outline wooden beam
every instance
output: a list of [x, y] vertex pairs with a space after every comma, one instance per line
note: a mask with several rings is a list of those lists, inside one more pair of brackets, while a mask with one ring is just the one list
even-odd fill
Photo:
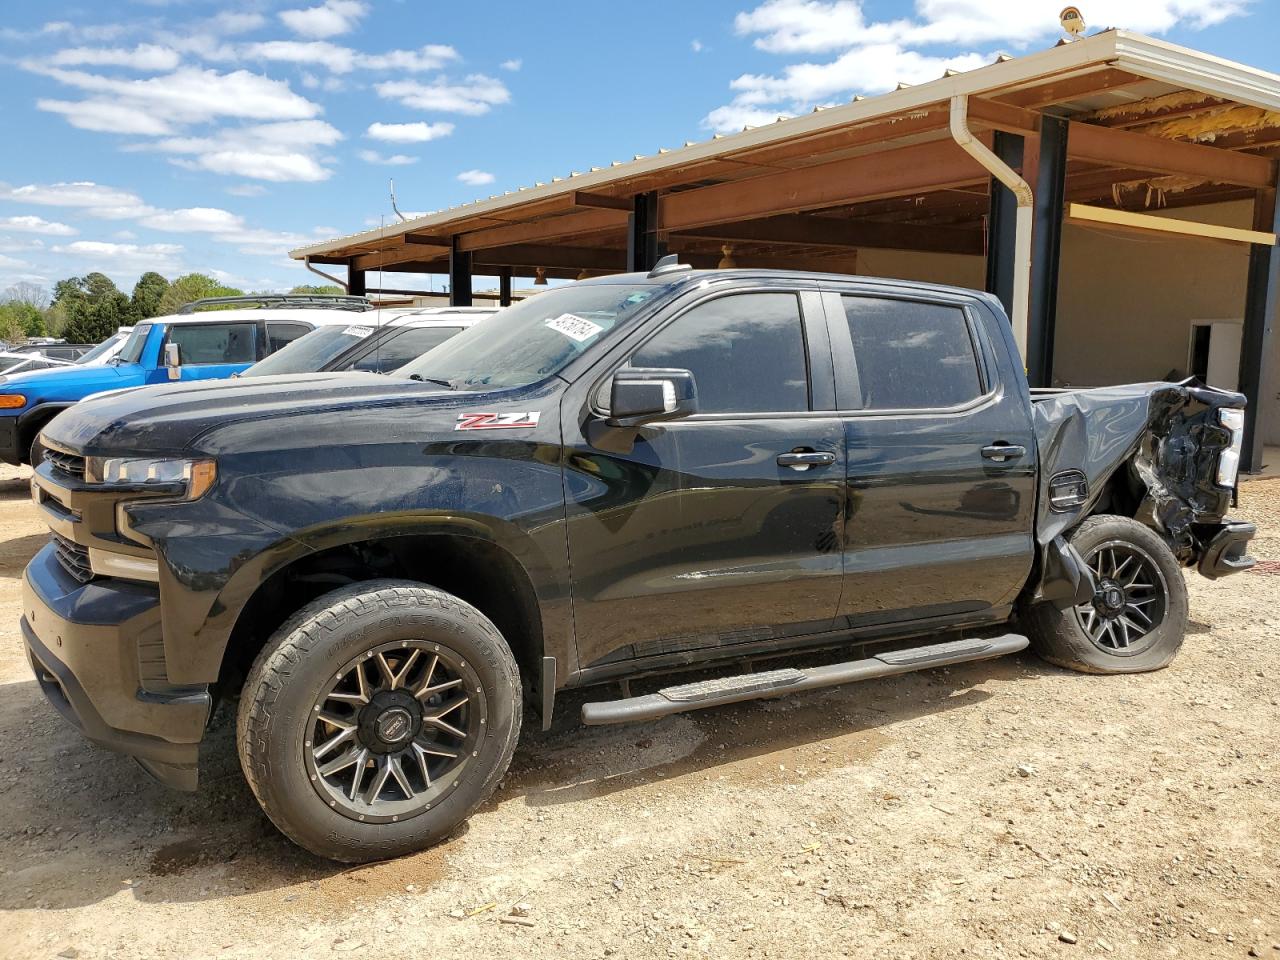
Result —
[[855, 248], [861, 247], [980, 255], [985, 251], [981, 230], [940, 227], [922, 227], [906, 224], [794, 214], [741, 222], [696, 227], [680, 233], [686, 237], [724, 241]]
[[451, 241], [449, 237], [441, 237], [429, 236], [418, 234], [403, 234], [400, 243], [405, 244], [412, 244], [428, 246], [436, 246], [446, 248], [451, 247]]
[[1240, 185], [1261, 189], [1274, 182], [1274, 163], [1268, 159], [1207, 146], [1146, 136], [1125, 130], [1072, 122], [1068, 137], [1069, 157], [1103, 164]]
[[998, 98], [1005, 103], [1031, 109], [1067, 102], [1144, 82], [1144, 78], [1117, 69], [1107, 68], [1025, 88]]
[[463, 251], [473, 251], [516, 244], [535, 243], [550, 240], [625, 229], [628, 217], [625, 211], [614, 209], [589, 209], [578, 212], [525, 223], [518, 223], [481, 230], [461, 235], [459, 239], [460, 247]]
[[589, 207], [620, 210], [630, 212], [634, 204], [630, 197], [618, 197], [580, 191], [576, 191], [572, 194], [574, 207]]
[[498, 248], [489, 248], [475, 253], [473, 273], [484, 274], [492, 267], [553, 267], [577, 269], [590, 269], [621, 272], [626, 266], [626, 254], [624, 250], [604, 248], [525, 244]]
[[1276, 246], [1280, 240], [1276, 234], [1138, 213], [1073, 203], [1067, 205], [1067, 222], [1096, 226], [1101, 226], [1146, 233], [1160, 233], [1236, 243]]
[[1036, 112], [996, 101], [971, 96], [968, 102], [968, 113], [972, 127], [984, 127], [1021, 135], [1038, 135], [1040, 131], [1040, 115]]
[[661, 202], [660, 229], [679, 231], [712, 224], [766, 217], [901, 195], [944, 189], [986, 181], [990, 174], [950, 139], [791, 170], [665, 195]]

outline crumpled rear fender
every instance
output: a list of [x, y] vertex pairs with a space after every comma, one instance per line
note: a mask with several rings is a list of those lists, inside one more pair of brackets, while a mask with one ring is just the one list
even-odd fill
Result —
[[[1181, 383], [1151, 383], [1072, 391], [1033, 391], [1034, 420], [1041, 471], [1037, 511], [1037, 537], [1042, 549], [1070, 531], [1093, 512], [1118, 476], [1142, 495], [1137, 517], [1162, 534], [1183, 564], [1196, 563], [1231, 506], [1234, 490], [1215, 483], [1219, 455], [1231, 445], [1231, 432], [1219, 423], [1218, 411], [1225, 407], [1244, 408], [1245, 396], [1188, 380]], [[1054, 509], [1048, 493], [1053, 480], [1071, 469], [1083, 473], [1087, 488], [1086, 499], [1069, 509]]]

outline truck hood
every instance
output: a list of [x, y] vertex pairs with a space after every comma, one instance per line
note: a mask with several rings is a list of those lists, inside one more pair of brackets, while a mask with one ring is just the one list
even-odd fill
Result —
[[90, 366], [72, 365], [67, 366], [0, 376], [0, 392], [11, 393], [31, 393], [38, 397], [47, 392], [54, 391], [62, 384], [74, 384], [78, 390], [84, 388], [107, 390], [115, 389], [136, 381], [137, 368], [133, 365], [96, 365]]
[[86, 454], [123, 454], [182, 451], [211, 429], [245, 421], [335, 412], [335, 429], [354, 408], [397, 406], [406, 403], [422, 404], [423, 398], [437, 394], [443, 404], [458, 403], [461, 397], [476, 395], [453, 393], [435, 385], [364, 373], [312, 373], [297, 375], [166, 384], [116, 392], [79, 403], [56, 417], [43, 431], [47, 441]]

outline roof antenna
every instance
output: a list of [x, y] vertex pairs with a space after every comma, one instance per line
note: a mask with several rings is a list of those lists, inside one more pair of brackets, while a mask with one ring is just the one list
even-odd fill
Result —
[[390, 189], [390, 199], [393, 210], [399, 218], [402, 223], [408, 220], [399, 210], [396, 203], [396, 199], [394, 191], [394, 179], [389, 179]]

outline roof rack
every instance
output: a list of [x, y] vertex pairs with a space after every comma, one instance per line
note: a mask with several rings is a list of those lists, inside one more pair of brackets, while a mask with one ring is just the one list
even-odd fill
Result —
[[348, 310], [362, 312], [371, 309], [372, 303], [364, 296], [313, 294], [264, 294], [201, 298], [184, 305], [176, 312], [180, 315], [191, 314], [210, 307], [236, 306], [278, 309], [299, 308], [322, 308]]

